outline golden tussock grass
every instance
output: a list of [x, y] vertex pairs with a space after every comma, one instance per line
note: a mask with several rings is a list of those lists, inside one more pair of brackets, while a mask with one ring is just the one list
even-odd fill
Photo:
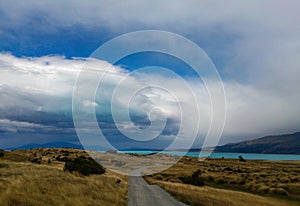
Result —
[[[300, 203], [300, 161], [258, 161], [254, 160], [243, 162], [231, 159], [208, 159], [204, 161], [200, 161], [196, 158], [184, 157], [177, 163], [170, 168], [157, 174], [147, 176], [146, 181], [153, 183], [157, 183], [172, 194], [188, 203], [195, 198], [194, 205], [199, 201], [203, 203], [209, 197], [208, 205], [214, 205], [209, 203], [215, 201], [222, 202], [215, 205], [222, 205], [223, 200], [229, 205], [271, 205], [262, 203], [265, 201], [270, 201], [276, 205], [287, 205], [296, 203]], [[184, 177], [191, 177], [193, 173], [198, 170], [201, 171], [199, 176], [193, 180], [203, 181], [206, 186], [202, 188], [184, 184]], [[251, 204], [253, 197], [263, 202], [259, 204]], [[229, 201], [239, 202], [241, 204], [229, 203]], [[208, 190], [212, 193], [203, 192]], [[227, 194], [232, 196], [226, 198]], [[224, 190], [214, 190], [218, 188]], [[197, 195], [197, 191], [202, 193]], [[220, 195], [215, 192], [218, 191]], [[247, 200], [247, 194], [249, 197]]]
[[[128, 182], [127, 177], [108, 171], [104, 174], [98, 175], [83, 176], [77, 173], [70, 173], [63, 170], [63, 162], [54, 161], [56, 157], [61, 154], [58, 150], [52, 149], [48, 151], [52, 154], [42, 155], [40, 154], [46, 150], [35, 150], [24, 156], [32, 159], [33, 153], [37, 157], [42, 159], [41, 164], [34, 164], [27, 161], [23, 162], [27, 158], [20, 158], [27, 152], [15, 152], [15, 154], [5, 154], [5, 157], [0, 158], [0, 200], [1, 206], [22, 205], [78, 205], [127, 205], [127, 201], [126, 197], [128, 188]], [[76, 154], [76, 150], [74, 153], [70, 153], [69, 156]], [[48, 163], [50, 156], [52, 161]], [[16, 162], [11, 160], [17, 159]]]
[[298, 204], [276, 199], [269, 197], [264, 197], [257, 195], [247, 193], [243, 192], [229, 190], [219, 189], [206, 186], [200, 187], [179, 183], [175, 183], [163, 181], [158, 181], [148, 180], [150, 183], [158, 185], [167, 191], [177, 199], [190, 205], [195, 206], [247, 206], [251, 205], [268, 206], [289, 206], [298, 205]]

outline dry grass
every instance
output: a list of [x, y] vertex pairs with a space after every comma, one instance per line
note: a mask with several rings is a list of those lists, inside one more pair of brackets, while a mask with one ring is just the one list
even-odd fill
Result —
[[251, 205], [268, 206], [287, 206], [298, 205], [298, 204], [276, 199], [269, 197], [264, 197], [256, 195], [243, 192], [227, 190], [214, 188], [206, 186], [202, 187], [199, 187], [185, 184], [168, 182], [162, 181], [152, 181], [153, 185], [155, 183], [167, 191], [174, 196], [180, 201], [184, 202], [190, 205], [201, 206], [247, 206]]
[[[84, 176], [63, 171], [63, 167], [64, 163], [56, 160], [57, 157], [63, 153], [67, 154], [66, 149], [62, 150], [50, 149], [39, 149], [41, 150], [19, 151], [15, 151], [10, 153], [6, 153], [0, 160], [0, 199], [1, 205], [77, 205], [127, 205], [126, 197], [128, 186], [128, 181], [126, 177], [108, 171], [103, 175], [98, 175]], [[77, 156], [86, 155], [84, 152], [76, 150], [70, 150], [67, 156], [72, 158]], [[41, 164], [34, 164], [29, 162], [34, 158], [41, 158]], [[47, 163], [50, 158], [51, 163]]]
[[[204, 181], [205, 185], [215, 188], [228, 189], [223, 192], [229, 192], [242, 191], [245, 196], [250, 195], [256, 195], [255, 198], [274, 198], [274, 202], [287, 202], [287, 204], [295, 202], [299, 204], [300, 202], [300, 162], [296, 161], [251, 161], [241, 162], [237, 160], [221, 159], [210, 159], [203, 161], [199, 161], [195, 158], [185, 157], [182, 160], [170, 168], [157, 174], [148, 176], [147, 181], [155, 182], [156, 181], [164, 187], [170, 187], [168, 190], [176, 196], [180, 196], [183, 200], [185, 196], [189, 196], [189, 193], [193, 193], [193, 191], [184, 191], [188, 188], [181, 189], [177, 189], [173, 191], [170, 183], [178, 183], [176, 185], [180, 188], [186, 187], [191, 185], [184, 185], [181, 177], [191, 176], [194, 171], [199, 170], [201, 171], [199, 178]], [[223, 197], [219, 196], [216, 196], [219, 202], [223, 202]], [[239, 202], [239, 200], [233, 195], [232, 200]], [[254, 205], [246, 201], [242, 205]], [[198, 188], [197, 191], [202, 189], [199, 187], [187, 187], [192, 189]], [[198, 201], [204, 201], [201, 199], [196, 199]]]
[[[289, 161], [281, 161], [277, 162], [267, 161], [253, 161], [239, 162], [238, 160], [218, 159], [209, 159], [201, 162], [194, 158], [186, 157], [172, 167], [158, 174], [151, 175], [146, 178], [150, 183], [157, 184], [168, 191], [178, 199], [192, 205], [220, 205], [224, 206], [229, 205], [270, 205], [274, 206], [283, 205], [299, 205], [300, 199], [300, 162]], [[88, 157], [88, 154], [83, 151], [74, 149], [34, 149], [32, 150], [5, 152], [4, 156], [0, 158], [0, 205], [114, 205], [127, 205], [126, 197], [128, 186], [128, 181], [126, 176], [116, 174], [108, 170], [104, 175], [98, 175], [84, 176], [63, 171], [64, 164], [65, 159], [74, 159], [81, 156]], [[181, 177], [190, 176], [197, 170], [201, 170], [199, 177], [207, 185], [202, 187], [183, 184]], [[168, 158], [163, 155], [162, 158]]]

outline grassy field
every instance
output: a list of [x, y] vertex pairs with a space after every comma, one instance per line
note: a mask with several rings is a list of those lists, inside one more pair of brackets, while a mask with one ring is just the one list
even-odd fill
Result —
[[[151, 184], [157, 184], [181, 201], [191, 205], [241, 206], [245, 205], [276, 206], [300, 205], [300, 162], [292, 161], [257, 161], [251, 160], [244, 162], [238, 160], [222, 159], [208, 159], [200, 162], [197, 158], [184, 157], [177, 164], [162, 172], [144, 177]], [[72, 172], [64, 171], [66, 162], [72, 162], [80, 157], [80, 161], [89, 160], [89, 155], [82, 150], [70, 149], [34, 149], [6, 152], [0, 151], [0, 205], [92, 205], [127, 205], [128, 177], [106, 170], [104, 174], [83, 175], [78, 172]], [[113, 154], [108, 154], [104, 157], [114, 165]], [[158, 156], [159, 160], [168, 162], [169, 156]], [[146, 156], [151, 161], [152, 156]]]
[[274, 205], [300, 205], [300, 162], [290, 161], [280, 161], [276, 162], [270, 161], [250, 161], [242, 162], [238, 160], [222, 159], [210, 159], [203, 161], [199, 161], [195, 158], [185, 157], [175, 165], [167, 170], [144, 178], [150, 183], [159, 185], [180, 200], [191, 205]]
[[89, 156], [84, 152], [79, 150], [69, 149], [35, 149], [33, 150], [5, 152], [4, 156], [0, 158], [0, 202], [1, 206], [8, 205], [93, 205], [127, 205], [126, 194], [127, 196], [128, 182], [127, 177], [113, 173], [108, 170], [104, 174], [84, 176], [77, 173], [71, 173], [63, 170], [66, 159], [74, 159], [78, 157]]

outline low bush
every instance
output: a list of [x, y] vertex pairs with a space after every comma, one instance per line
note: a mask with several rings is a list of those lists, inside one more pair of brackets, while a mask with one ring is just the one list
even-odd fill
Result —
[[280, 182], [283, 183], [289, 183], [290, 182], [289, 178], [285, 177], [284, 177], [280, 179]]
[[297, 177], [292, 177], [291, 180], [292, 183], [295, 183], [300, 181], [300, 179]]
[[61, 150], [61, 153], [66, 154], [68, 154], [71, 153], [67, 150]]
[[253, 191], [257, 190], [256, 189], [256, 182], [252, 181], [250, 182], [248, 182], [245, 186], [248, 190]]
[[226, 167], [222, 170], [225, 171], [233, 171], [233, 169], [229, 167]]
[[60, 161], [60, 155], [58, 155], [55, 159], [58, 161]]
[[61, 162], [68, 162], [69, 160], [69, 158], [64, 156], [65, 157], [62, 157], [58, 160]]
[[263, 194], [264, 194], [268, 193], [270, 188], [269, 187], [264, 185], [260, 185], [257, 189], [257, 192]]
[[72, 172], [76, 171], [83, 175], [100, 174], [106, 173], [105, 172], [105, 168], [99, 164], [94, 160], [91, 158], [84, 159], [84, 158], [79, 157], [73, 160], [68, 159], [65, 163], [64, 170], [67, 171]]
[[238, 183], [240, 185], [244, 185], [246, 183], [245, 179], [240, 179]]
[[226, 181], [222, 178], [217, 178], [216, 181], [218, 184], [224, 184], [225, 182]]
[[230, 180], [229, 183], [229, 184], [233, 185], [238, 184], [237, 180], [233, 179], [234, 180]]
[[37, 164], [41, 164], [41, 160], [39, 158], [35, 158], [31, 160], [31, 162]]
[[202, 171], [198, 170], [196, 171], [191, 175], [193, 176], [183, 176], [179, 177], [179, 181], [180, 179], [183, 183], [187, 184], [191, 184], [197, 186], [201, 186], [205, 185], [204, 183], [204, 179], [200, 176], [201, 172]]
[[260, 173], [259, 176], [264, 178], [268, 176], [267, 175], [266, 173]]
[[4, 156], [4, 152], [0, 150], [0, 157], [3, 157]]
[[158, 180], [164, 180], [164, 177], [161, 175], [159, 174], [154, 177]]
[[282, 188], [270, 188], [269, 193], [270, 194], [275, 194], [283, 196], [288, 196], [289, 194], [287, 191]]
[[277, 188], [276, 193], [277, 194], [283, 196], [288, 196], [289, 194], [285, 189], [281, 188]]
[[214, 177], [210, 175], [207, 177], [208, 182], [209, 181], [214, 181]]

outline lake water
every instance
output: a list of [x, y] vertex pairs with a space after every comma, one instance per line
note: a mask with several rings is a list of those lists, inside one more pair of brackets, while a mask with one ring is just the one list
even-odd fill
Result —
[[[201, 152], [199, 155], [199, 152], [189, 152], [169, 151], [163, 151], [159, 153], [166, 154], [168, 154], [180, 156], [201, 157], [206, 157], [208, 156], [212, 158], [223, 158], [221, 157], [227, 158], [236, 159], [241, 155], [244, 159], [253, 160], [300, 160], [300, 155], [280, 154], [265, 154], [245, 153], [219, 153], [211, 152], [213, 153], [207, 152]], [[154, 151], [138, 150], [134, 150], [132, 151], [124, 151], [121, 153], [129, 153], [144, 154], [148, 154], [156, 152]]]

